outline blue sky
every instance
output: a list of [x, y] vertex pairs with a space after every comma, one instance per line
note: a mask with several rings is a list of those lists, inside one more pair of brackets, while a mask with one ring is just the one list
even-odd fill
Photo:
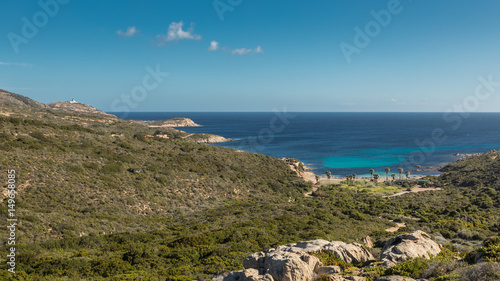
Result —
[[5, 0], [0, 3], [3, 12], [0, 27], [0, 88], [28, 96], [42, 102], [66, 101], [72, 97], [106, 111], [122, 110], [137, 111], [268, 111], [285, 108], [289, 111], [460, 111], [500, 111], [500, 40], [498, 35], [500, 2], [495, 0], [474, 1], [452, 0], [433, 1], [413, 0], [336, 0], [298, 1], [292, 0], [134, 1], [55, 0], [25, 1]]

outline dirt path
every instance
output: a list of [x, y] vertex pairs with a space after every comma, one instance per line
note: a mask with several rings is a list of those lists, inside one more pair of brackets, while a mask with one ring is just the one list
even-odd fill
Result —
[[312, 191], [308, 192], [303, 195], [306, 197], [315, 197], [311, 195], [318, 189], [319, 186], [320, 185], [316, 184], [316, 176], [313, 172], [307, 171], [304, 172], [300, 173], [299, 176], [301, 176], [305, 181], [312, 182], [313, 184], [313, 186]]
[[[390, 232], [392, 233], [397, 231], [401, 228], [406, 227], [406, 224], [404, 223], [396, 223], [397, 226], [388, 228], [389, 229], [385, 229], [385, 231]], [[392, 220], [391, 222], [393, 222]]]
[[317, 190], [319, 186], [317, 185], [313, 185], [312, 191], [304, 194], [305, 197], [309, 197], [310, 198], [315, 197], [311, 194]]
[[422, 188], [419, 186], [413, 187], [411, 191], [406, 191], [400, 192], [389, 196], [385, 196], [382, 198], [389, 198], [404, 195], [402, 194], [412, 193], [416, 193], [426, 191], [438, 191], [443, 189], [441, 188]]

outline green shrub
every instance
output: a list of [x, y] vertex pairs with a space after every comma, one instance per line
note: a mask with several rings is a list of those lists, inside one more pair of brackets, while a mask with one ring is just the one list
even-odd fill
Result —
[[386, 270], [386, 275], [397, 275], [406, 276], [414, 278], [419, 278], [423, 270], [427, 269], [429, 264], [429, 260], [422, 258], [416, 258], [414, 259], [408, 260], [404, 262], [398, 264]]
[[496, 235], [496, 237], [489, 238], [489, 239], [485, 241], [483, 245], [479, 250], [483, 255], [483, 256], [487, 261], [498, 262], [500, 261], [500, 237]]
[[120, 163], [109, 163], [111, 164], [107, 164], [102, 167], [102, 172], [105, 173], [118, 173], [122, 171], [122, 164]]

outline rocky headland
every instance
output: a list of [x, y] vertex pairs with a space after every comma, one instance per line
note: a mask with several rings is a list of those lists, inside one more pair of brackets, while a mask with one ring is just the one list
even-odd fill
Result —
[[203, 126], [196, 123], [192, 120], [188, 118], [177, 117], [175, 118], [168, 119], [164, 120], [146, 121], [137, 121], [144, 124], [150, 127], [158, 128], [162, 128], [183, 127], [199, 127]]

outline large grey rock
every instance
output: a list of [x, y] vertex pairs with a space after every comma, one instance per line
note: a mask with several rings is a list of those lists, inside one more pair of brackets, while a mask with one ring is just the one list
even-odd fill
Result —
[[332, 253], [336, 256], [340, 258], [349, 263], [359, 264], [371, 260], [375, 260], [371, 252], [367, 250], [364, 246], [358, 243], [347, 243], [339, 241], [333, 241], [331, 242], [321, 239], [309, 241], [301, 242], [276, 247], [276, 251], [293, 252], [305, 252], [303, 253], [316, 252], [327, 251]]
[[302, 253], [284, 252], [276, 251], [265, 255], [264, 272], [269, 274], [273, 277], [274, 281], [294, 281], [298, 280], [307, 281], [311, 281], [315, 272], [317, 272], [321, 263], [317, 258], [308, 254]]
[[358, 264], [363, 263], [370, 260], [375, 260], [375, 257], [362, 245], [356, 242], [348, 244], [340, 241], [334, 241], [324, 246], [323, 251], [328, 251], [332, 253], [336, 256], [340, 258], [349, 263]]
[[383, 276], [385, 277], [380, 277], [375, 281], [415, 281], [417, 280], [408, 277], [398, 276]]
[[330, 243], [329, 241], [321, 239], [316, 239], [318, 240], [305, 241], [279, 246], [274, 250], [278, 251], [297, 252], [303, 252], [307, 253], [314, 252], [318, 252], [322, 250], [324, 246]]
[[391, 239], [383, 249], [381, 255], [381, 259], [383, 262], [383, 266], [389, 267], [397, 263], [402, 262], [410, 258], [422, 257], [427, 259], [440, 253], [441, 251], [441, 246], [432, 240], [430, 235], [422, 231], [419, 230], [405, 234], [399, 235]]

